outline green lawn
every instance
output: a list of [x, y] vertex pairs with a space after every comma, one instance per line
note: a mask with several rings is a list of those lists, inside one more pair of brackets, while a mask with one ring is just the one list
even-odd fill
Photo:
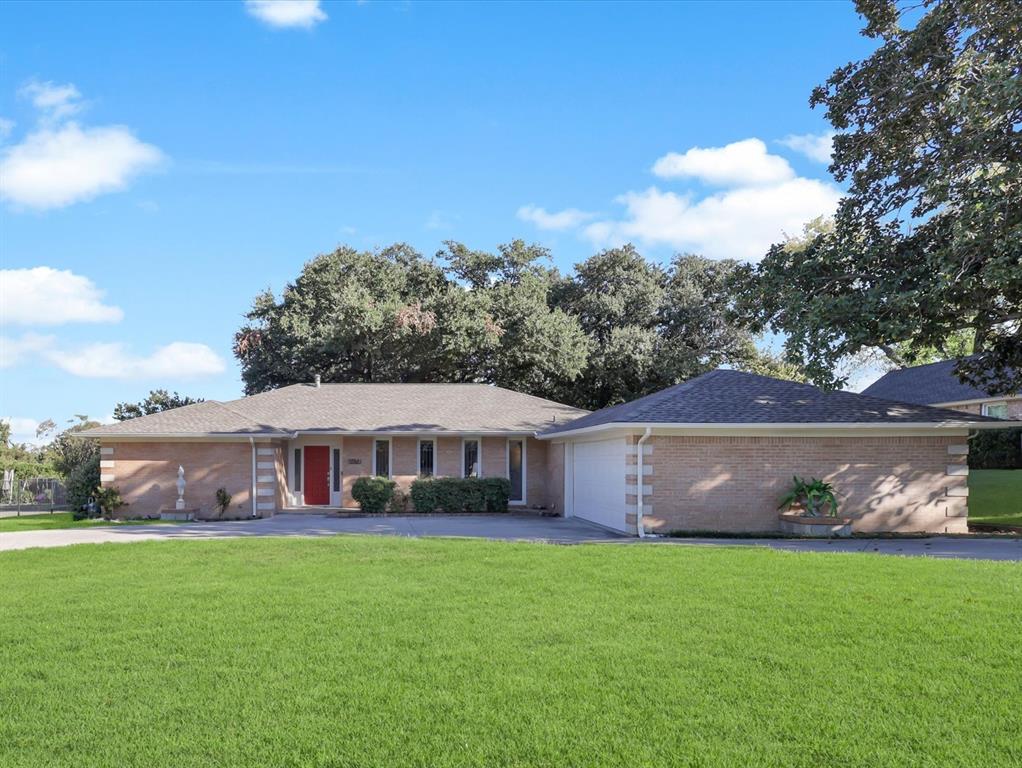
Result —
[[971, 470], [969, 477], [969, 521], [973, 522], [1022, 527], [1022, 470]]
[[335, 537], [91, 545], [0, 554], [0, 766], [587, 766], [592, 765], [989, 766], [1022, 764], [1022, 567], [1018, 564], [669, 546], [595, 545], [569, 547], [475, 541]]
[[132, 520], [115, 522], [97, 519], [74, 521], [70, 512], [54, 512], [53, 514], [45, 513], [35, 513], [18, 517], [6, 517], [0, 518], [0, 533], [24, 531], [75, 528], [118, 525], [142, 525], [168, 523], [173, 521], [149, 520]]

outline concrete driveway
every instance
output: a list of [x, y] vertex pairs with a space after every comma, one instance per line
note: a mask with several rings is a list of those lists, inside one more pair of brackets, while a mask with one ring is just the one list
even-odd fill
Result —
[[[637, 539], [616, 534], [576, 518], [550, 518], [527, 515], [448, 515], [365, 517], [344, 518], [321, 515], [284, 513], [268, 519], [232, 522], [193, 523], [170, 525], [103, 527], [9, 533], [0, 533], [0, 551], [90, 543], [213, 539], [270, 536], [326, 536], [340, 534], [461, 537], [568, 544], [602, 542], [638, 544]], [[787, 539], [684, 539], [648, 538], [642, 543], [660, 546], [758, 546], [798, 552], [869, 553], [946, 558], [1022, 561], [1022, 538], [1012, 537], [971, 538], [934, 536], [929, 538], [801, 540]]]
[[321, 536], [341, 534], [375, 534], [379, 535], [461, 537], [567, 543], [629, 540], [624, 537], [575, 518], [551, 518], [528, 515], [448, 515], [365, 517], [344, 518], [321, 515], [283, 513], [270, 518], [246, 521], [103, 527], [9, 533], [0, 533], [0, 551], [90, 543], [256, 537], [261, 536]]
[[1022, 561], [1022, 538], [1009, 536], [981, 537], [961, 537], [933, 536], [925, 538], [859, 538], [810, 540], [804, 539], [723, 539], [703, 538], [681, 539], [657, 539], [659, 543], [693, 546], [757, 546], [796, 552], [862, 553], [956, 559], [973, 559], [1007, 561]]

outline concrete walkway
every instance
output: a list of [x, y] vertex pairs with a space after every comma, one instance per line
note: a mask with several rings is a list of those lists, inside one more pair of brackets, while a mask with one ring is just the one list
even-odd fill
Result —
[[[449, 515], [366, 517], [346, 518], [307, 514], [280, 514], [272, 518], [248, 521], [105, 527], [0, 533], [0, 551], [90, 543], [213, 539], [273, 536], [326, 536], [340, 534], [459, 537], [572, 544], [590, 542], [639, 543], [637, 539], [616, 534], [575, 518], [550, 518], [527, 515]], [[930, 538], [890, 539], [793, 540], [789, 539], [685, 539], [649, 538], [644, 543], [668, 546], [757, 546], [800, 552], [873, 553], [893, 555], [1012, 561], [1022, 561], [1022, 537], [966, 538], [934, 536]]]
[[267, 519], [230, 522], [212, 522], [154, 525], [120, 526], [0, 533], [0, 551], [90, 543], [229, 538], [271, 536], [323, 536], [341, 534], [375, 534], [379, 535], [461, 537], [569, 543], [629, 540], [624, 537], [575, 518], [549, 518], [530, 515], [450, 515], [363, 517], [344, 518], [321, 515], [283, 513]]

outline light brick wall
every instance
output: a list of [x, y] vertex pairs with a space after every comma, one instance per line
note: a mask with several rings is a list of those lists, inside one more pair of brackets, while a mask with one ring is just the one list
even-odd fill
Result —
[[654, 468], [645, 481], [651, 486], [650, 508], [645, 519], [647, 530], [711, 530], [736, 532], [777, 531], [777, 506], [794, 475], [822, 478], [834, 484], [841, 504], [840, 515], [853, 518], [853, 530], [863, 532], [964, 532], [967, 528], [967, 441], [965, 437], [874, 437], [853, 438], [653, 436], [653, 451], [645, 460]]
[[[352, 486], [358, 477], [372, 475], [373, 461], [372, 453], [374, 445], [373, 438], [357, 436], [344, 436], [342, 450], [342, 506], [349, 507], [358, 507], [351, 494]], [[352, 464], [351, 460], [355, 460], [359, 463]]]
[[507, 477], [506, 438], [500, 437], [482, 437], [482, 468], [484, 477]]
[[391, 446], [392, 457], [392, 465], [391, 476], [406, 493], [410, 490], [411, 483], [418, 477], [418, 440], [414, 437], [393, 437]]
[[434, 472], [435, 476], [454, 477], [461, 477], [462, 472], [461, 463], [461, 452], [462, 440], [461, 436], [453, 437], [447, 437], [441, 436], [436, 438], [434, 462]]
[[526, 441], [526, 506], [532, 508], [549, 506], [548, 489], [548, 443], [529, 437]]
[[558, 514], [564, 516], [564, 495], [565, 445], [561, 443], [547, 443], [546, 484], [546, 499], [547, 507]]
[[251, 516], [252, 455], [250, 443], [200, 442], [119, 442], [103, 440], [100, 446], [110, 450], [103, 453], [102, 460], [109, 464], [101, 470], [106, 479], [102, 485], [117, 488], [129, 505], [118, 513], [127, 517], [157, 517], [162, 508], [173, 508], [177, 499], [177, 467], [184, 466], [186, 485], [184, 498], [187, 508], [197, 508], [201, 516], [215, 516], [216, 489], [223, 487], [232, 495], [232, 503], [224, 518], [245, 518]]

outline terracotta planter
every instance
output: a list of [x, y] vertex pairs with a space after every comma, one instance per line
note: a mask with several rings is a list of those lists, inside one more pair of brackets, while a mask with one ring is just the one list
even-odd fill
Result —
[[811, 537], [850, 537], [852, 532], [851, 518], [833, 517], [811, 517], [795, 512], [788, 512], [779, 514], [781, 532], [792, 535]]

